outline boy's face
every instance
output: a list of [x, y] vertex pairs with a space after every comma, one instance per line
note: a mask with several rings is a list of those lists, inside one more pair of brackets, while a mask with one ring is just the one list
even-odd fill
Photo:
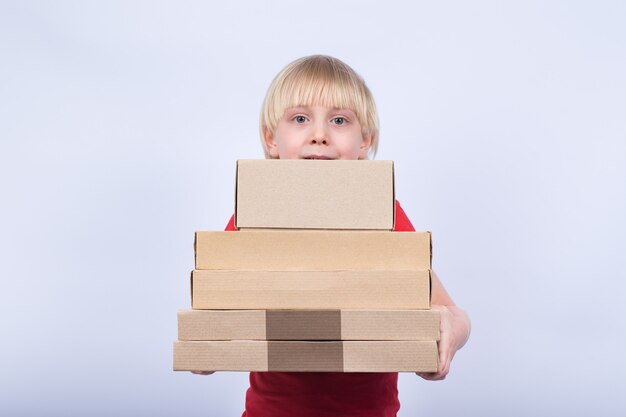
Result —
[[371, 138], [363, 136], [360, 123], [354, 112], [348, 109], [336, 109], [320, 106], [301, 106], [287, 109], [278, 123], [273, 136], [269, 131], [265, 131], [265, 140], [271, 157], [282, 159], [326, 159], [347, 160], [366, 159], [368, 151], [371, 145]]

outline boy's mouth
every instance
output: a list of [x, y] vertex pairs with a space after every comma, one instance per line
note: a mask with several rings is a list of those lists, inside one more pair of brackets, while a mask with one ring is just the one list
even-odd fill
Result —
[[330, 160], [335, 159], [330, 157], [319, 155], [310, 155], [302, 158], [302, 159], [311, 160]]

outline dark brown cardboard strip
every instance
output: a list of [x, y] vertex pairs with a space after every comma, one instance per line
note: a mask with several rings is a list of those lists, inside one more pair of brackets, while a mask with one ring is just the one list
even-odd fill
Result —
[[341, 340], [341, 310], [266, 310], [266, 340]]
[[343, 343], [338, 341], [328, 342], [274, 341], [268, 341], [268, 371], [273, 372], [343, 372]]

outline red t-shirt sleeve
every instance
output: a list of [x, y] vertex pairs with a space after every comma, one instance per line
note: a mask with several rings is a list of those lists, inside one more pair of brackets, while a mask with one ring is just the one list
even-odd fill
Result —
[[235, 231], [237, 230], [234, 223], [234, 214], [230, 219], [225, 229], [225, 231]]
[[396, 199], [395, 205], [396, 215], [395, 222], [394, 231], [409, 231], [413, 232], [416, 230], [400, 205], [400, 204]]

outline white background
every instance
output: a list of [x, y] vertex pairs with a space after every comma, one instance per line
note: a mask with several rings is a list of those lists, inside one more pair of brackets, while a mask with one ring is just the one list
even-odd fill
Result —
[[235, 159], [263, 157], [257, 132], [260, 103], [273, 76], [292, 59], [315, 53], [331, 54], [345, 61], [364, 77], [376, 97], [382, 125], [378, 158], [396, 162], [397, 195], [417, 229], [434, 232], [434, 265], [455, 301], [469, 312], [474, 326], [470, 342], [456, 357], [447, 381], [428, 383], [411, 374], [400, 375], [401, 416], [618, 416], [626, 413], [623, 395], [626, 223], [626, 7], [621, 1], [417, 2], [372, 1], [260, 2], [242, 0], [229, 5], [214, 2], [59, 2], [1, 1], [0, 6], [0, 330], [0, 414], [10, 416], [171, 416], [240, 416], [248, 374], [223, 373], [205, 377], [171, 371], [177, 309], [189, 307], [189, 272], [193, 266], [193, 231], [222, 229], [232, 213]]

